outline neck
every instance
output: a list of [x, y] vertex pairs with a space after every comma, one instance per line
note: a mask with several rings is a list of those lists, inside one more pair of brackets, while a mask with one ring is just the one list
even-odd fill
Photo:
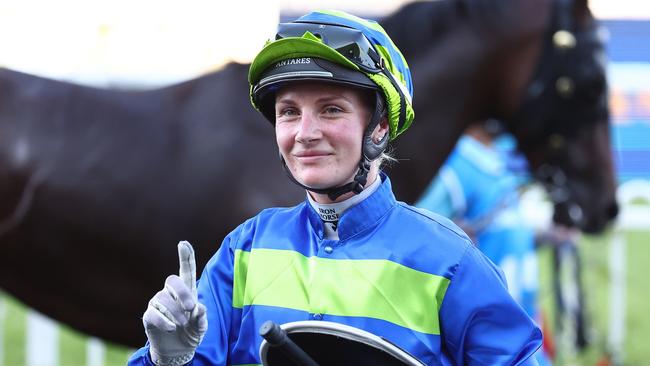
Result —
[[[396, 140], [395, 146], [400, 162], [394, 167], [400, 173], [390, 174], [397, 199], [411, 203], [415, 202], [434, 177], [464, 131], [474, 121], [490, 118], [507, 118], [514, 113], [535, 66], [534, 60], [538, 56], [541, 42], [535, 42], [543, 33], [549, 8], [548, 0], [499, 0], [499, 7], [482, 7], [481, 3], [493, 0], [475, 0], [467, 3], [470, 7], [464, 11], [459, 11], [459, 2], [449, 1], [417, 2], [403, 10], [408, 13], [409, 24], [425, 24], [426, 16], [433, 10], [446, 10], [445, 19], [451, 19], [435, 29], [419, 33], [432, 39], [410, 42], [404, 33], [414, 27], [404, 27], [402, 22], [387, 20], [384, 27], [398, 45], [406, 44], [404, 52], [411, 66], [414, 83], [414, 104], [416, 120], [410, 130]], [[486, 14], [478, 10], [484, 8], [495, 9], [494, 13]], [[408, 45], [420, 51], [410, 50]], [[425, 42], [430, 47], [421, 47]]]
[[324, 233], [323, 233], [325, 238], [331, 240], [339, 240], [338, 234], [339, 220], [341, 216], [345, 211], [361, 202], [374, 193], [379, 187], [380, 183], [378, 179], [375, 179], [374, 183], [368, 184], [362, 192], [357, 195], [354, 195], [344, 200], [331, 203], [322, 203], [315, 201], [311, 192], [308, 196], [308, 200], [310, 204], [319, 215], [323, 224]]
[[[483, 110], [481, 96], [488, 94], [482, 90], [486, 87], [480, 78], [486, 57], [486, 50], [480, 43], [480, 39], [465, 25], [460, 24], [459, 30], [449, 35], [449, 39], [439, 47], [433, 47], [429, 56], [416, 59], [410, 63], [414, 81], [414, 104], [416, 119], [412, 127], [395, 141], [396, 152], [401, 161], [393, 167], [401, 173], [390, 174], [396, 196], [400, 200], [410, 203], [415, 202], [431, 181], [450, 153], [465, 129]], [[436, 64], [432, 65], [430, 60], [436, 60]]]

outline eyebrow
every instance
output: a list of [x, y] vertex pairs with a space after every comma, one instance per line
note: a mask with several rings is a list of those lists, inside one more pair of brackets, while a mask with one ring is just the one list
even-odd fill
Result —
[[[317, 104], [318, 103], [325, 103], [340, 100], [342, 100], [348, 103], [352, 104], [354, 102], [353, 101], [343, 95], [326, 95], [316, 99]], [[290, 94], [289, 96], [284, 96], [277, 100], [276, 99], [276, 103], [293, 104], [295, 103], [294, 99], [293, 99]]]
[[343, 100], [349, 103], [352, 103], [352, 101], [344, 96], [345, 95], [327, 95], [317, 99], [317, 102], [328, 102], [338, 100]]

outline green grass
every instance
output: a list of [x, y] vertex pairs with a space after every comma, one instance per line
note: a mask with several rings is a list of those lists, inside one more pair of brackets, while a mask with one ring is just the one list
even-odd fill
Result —
[[[646, 345], [650, 337], [650, 302], [647, 295], [650, 291], [650, 232], [625, 232], [624, 237], [626, 244], [626, 268], [627, 294], [625, 346], [623, 354], [624, 365], [637, 366], [650, 366], [650, 348]], [[609, 322], [609, 254], [611, 238], [610, 234], [598, 237], [585, 237], [579, 244], [583, 266], [583, 281], [586, 294], [586, 304], [590, 324], [591, 344], [585, 352], [574, 356], [564, 356], [564, 362], [557, 362], [556, 366], [573, 365], [594, 366], [607, 350], [607, 341]], [[3, 298], [7, 306], [4, 321], [4, 360], [0, 360], [0, 366], [25, 366], [24, 350], [25, 346], [25, 308], [15, 300], [4, 294]], [[62, 325], [60, 332], [60, 366], [85, 366], [85, 336]], [[554, 314], [552, 293], [550, 283], [551, 257], [549, 250], [541, 250], [540, 255], [541, 284], [540, 301], [551, 326]], [[106, 345], [105, 366], [124, 365], [133, 350], [113, 345]]]
[[[4, 359], [0, 359], [0, 366], [23, 366], [26, 364], [25, 355], [25, 335], [26, 309], [23, 305], [14, 299], [3, 293], [0, 294], [6, 306], [4, 321]], [[59, 330], [59, 352], [60, 356], [59, 365], [64, 366], [86, 366], [86, 336], [65, 326], [61, 326]], [[105, 366], [124, 366], [133, 350], [122, 346], [107, 344], [106, 349], [104, 363]]]
[[628, 235], [628, 270], [627, 274], [628, 304], [627, 322], [626, 345], [625, 351], [627, 356], [626, 363], [632, 365], [650, 365], [650, 347], [647, 346], [650, 339], [650, 302], [647, 295], [650, 294], [650, 280], [648, 276], [650, 272], [650, 239], [648, 233], [633, 232]]
[[24, 307], [20, 306], [15, 302], [10, 299], [5, 297], [6, 301], [5, 325], [4, 342], [4, 365], [24, 365], [25, 361], [24, 352], [18, 352], [18, 350], [23, 350], [25, 347], [25, 315], [26, 311]]
[[[612, 233], [598, 237], [584, 237], [579, 245], [583, 269], [583, 281], [587, 314], [589, 321], [590, 346], [583, 352], [574, 356], [565, 354], [562, 361], [555, 365], [594, 365], [608, 353], [608, 332], [610, 317], [609, 313], [610, 301], [610, 275], [609, 262]], [[650, 281], [647, 275], [650, 271], [650, 232], [626, 232], [623, 236], [626, 246], [626, 267], [626, 290], [625, 343], [623, 353], [623, 364], [638, 366], [650, 365], [650, 348], [646, 345], [650, 337], [650, 308], [647, 295], [650, 291]], [[555, 312], [550, 280], [552, 259], [550, 249], [545, 249], [540, 252], [541, 285], [540, 297], [543, 309], [552, 328]], [[560, 348], [563, 346], [555, 344]]]

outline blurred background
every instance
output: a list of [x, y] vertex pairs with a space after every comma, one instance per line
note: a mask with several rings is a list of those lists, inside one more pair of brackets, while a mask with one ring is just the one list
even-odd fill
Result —
[[[0, 66], [47, 77], [100, 87], [145, 89], [171, 84], [214, 71], [231, 61], [247, 63], [272, 34], [278, 21], [288, 21], [314, 8], [336, 8], [369, 18], [379, 18], [407, 2], [401, 0], [309, 1], [295, 2], [283, 0], [221, 2], [204, 0], [169, 1], [165, 0], [112, 1], [90, 0], [0, 0]], [[615, 226], [605, 234], [597, 237], [580, 236], [578, 246], [582, 259], [582, 276], [589, 343], [583, 352], [558, 342], [562, 365], [596, 365], [607, 354], [627, 365], [650, 365], [650, 351], [645, 342], [650, 338], [650, 317], [647, 313], [650, 283], [644, 274], [650, 264], [650, 77], [650, 4], [645, 0], [591, 0], [589, 6], [610, 34], [607, 46], [612, 118], [612, 152], [617, 168], [622, 212]], [[0, 293], [0, 366], [123, 365], [132, 350], [89, 338], [28, 309], [7, 295]], [[538, 227], [548, 226], [551, 208], [545, 203], [542, 191], [532, 186], [524, 197], [527, 216]], [[542, 299], [547, 317], [552, 319], [557, 312], [551, 284], [552, 256], [547, 249], [541, 249]]]

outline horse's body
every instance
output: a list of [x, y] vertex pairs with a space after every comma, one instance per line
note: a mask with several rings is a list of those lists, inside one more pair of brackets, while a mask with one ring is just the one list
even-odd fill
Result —
[[[180, 240], [189, 240], [195, 246], [200, 269], [219, 246], [222, 238], [244, 219], [269, 206], [294, 205], [306, 194], [287, 180], [280, 166], [272, 127], [248, 104], [247, 65], [231, 64], [218, 72], [162, 89], [140, 92], [94, 89], [0, 69], [0, 257], [0, 286], [31, 306], [82, 331], [123, 344], [139, 346], [145, 337], [139, 319], [149, 298], [161, 287], [166, 275], [177, 271], [175, 244]], [[396, 143], [396, 156], [403, 160], [388, 171], [399, 199], [413, 203], [431, 180], [467, 125], [482, 118], [497, 117], [507, 121], [515, 115], [541, 50], [551, 0], [475, 0], [414, 3], [381, 22], [408, 59], [414, 75], [416, 122]], [[610, 160], [607, 155], [598, 162], [604, 164], [593, 193], [601, 195], [603, 203], [593, 207], [582, 206], [585, 213], [598, 218], [598, 230], [606, 223], [604, 207], [612, 203], [614, 190]], [[546, 159], [544, 149], [523, 147], [534, 167]], [[522, 134], [518, 125], [510, 123], [510, 128], [516, 136]]]

